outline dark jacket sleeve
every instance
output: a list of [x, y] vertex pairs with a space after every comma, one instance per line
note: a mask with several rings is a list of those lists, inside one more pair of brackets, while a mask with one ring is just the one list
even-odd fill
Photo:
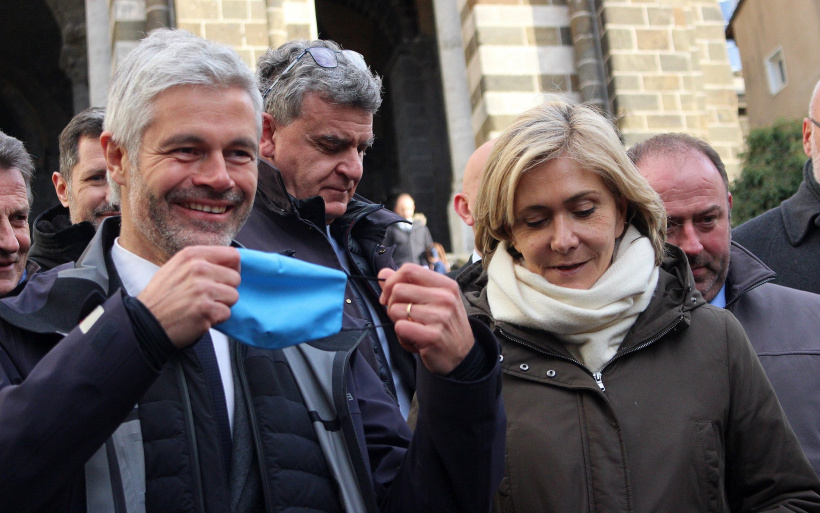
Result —
[[[124, 419], [158, 374], [158, 369], [147, 361], [134, 333], [121, 294], [116, 294], [101, 305], [103, 312], [95, 322], [75, 328], [44, 357], [19, 384], [13, 384], [5, 371], [0, 378], [0, 475], [0, 511], [28, 512], [40, 510], [82, 474], [85, 462], [104, 442]], [[19, 346], [32, 343], [17, 329], [4, 324], [0, 332], [0, 346], [11, 352]]]
[[795, 511], [820, 512], [820, 482], [805, 457], [740, 323], [732, 315], [726, 315], [727, 354], [731, 381], [729, 418], [726, 436], [726, 484], [731, 510], [739, 512], [764, 511]]
[[375, 492], [382, 513], [456, 512], [475, 513], [490, 511], [492, 497], [502, 478], [506, 421], [500, 394], [500, 368], [498, 364], [498, 347], [494, 336], [485, 325], [470, 320], [477, 343], [482, 345], [487, 357], [495, 360], [489, 373], [472, 382], [462, 382], [434, 375], [420, 365], [418, 373], [418, 393], [420, 408], [416, 430], [412, 435], [396, 406], [382, 391], [382, 398], [365, 390], [379, 391], [377, 383], [358, 382], [359, 404]]

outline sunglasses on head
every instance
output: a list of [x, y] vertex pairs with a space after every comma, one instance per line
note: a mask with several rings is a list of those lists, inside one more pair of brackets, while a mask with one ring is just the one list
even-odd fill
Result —
[[368, 69], [365, 61], [362, 55], [357, 52], [350, 50], [336, 50], [324, 47], [310, 47], [302, 51], [278, 76], [265, 91], [261, 96], [265, 99], [281, 78], [286, 74], [301, 60], [304, 55], [309, 54], [317, 65], [324, 68], [334, 68], [338, 66], [338, 54], [342, 54], [346, 60], [357, 68], [364, 71]]

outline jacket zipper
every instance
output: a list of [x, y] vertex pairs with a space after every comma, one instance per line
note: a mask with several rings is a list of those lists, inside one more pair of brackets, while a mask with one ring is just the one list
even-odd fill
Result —
[[257, 465], [261, 480], [263, 496], [265, 504], [265, 510], [269, 511], [273, 503], [267, 475], [267, 467], [263, 463], [263, 447], [256, 416], [245, 370], [241, 346], [239, 343], [233, 342], [235, 350], [234, 355], [235, 360], [232, 364], [236, 365], [237, 374], [240, 380], [240, 384], [248, 413], [248, 420], [254, 441], [256, 450]]
[[194, 421], [188, 388], [181, 362], [177, 361], [175, 363], [177, 376], [182, 392], [186, 415], [186, 422], [190, 436], [190, 446], [192, 462], [194, 473], [193, 479], [196, 489], [195, 494], [198, 500], [200, 511], [205, 512], [205, 502], [202, 482], [202, 478]]
[[727, 303], [725, 307], [727, 309], [739, 299], [743, 295], [765, 284], [775, 280], [775, 278], [768, 278], [749, 287], [738, 294]]
[[659, 340], [672, 331], [678, 326], [683, 319], [683, 315], [680, 315], [671, 325], [658, 335], [646, 342], [625, 352], [616, 355], [603, 365], [600, 371], [596, 372], [592, 372], [580, 362], [572, 358], [539, 348], [522, 340], [512, 336], [499, 327], [498, 329], [499, 333], [509, 340], [541, 353], [555, 357], [574, 363], [589, 373], [595, 381], [601, 392], [605, 392], [606, 388], [602, 380], [602, 371], [614, 361], [624, 356], [645, 348]]

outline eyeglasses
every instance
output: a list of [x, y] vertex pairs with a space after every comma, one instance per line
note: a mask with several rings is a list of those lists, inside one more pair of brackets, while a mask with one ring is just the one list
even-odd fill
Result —
[[311, 47], [305, 49], [300, 55], [287, 66], [263, 93], [262, 98], [265, 99], [269, 94], [281, 78], [289, 72], [302, 58], [306, 54], [310, 54], [316, 64], [324, 68], [334, 68], [338, 66], [338, 54], [342, 54], [346, 60], [360, 70], [367, 71], [368, 68], [363, 56], [357, 52], [350, 50], [336, 50], [324, 47]]
[[820, 127], [820, 123], [819, 123], [812, 118], [810, 116], [808, 119], [815, 125], [818, 127]]

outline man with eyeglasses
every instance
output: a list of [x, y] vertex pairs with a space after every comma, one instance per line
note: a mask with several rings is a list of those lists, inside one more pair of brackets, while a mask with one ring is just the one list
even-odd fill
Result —
[[757, 256], [777, 274], [775, 284], [820, 294], [820, 275], [817, 271], [816, 261], [820, 255], [820, 180], [820, 114], [820, 81], [814, 89], [809, 107], [808, 117], [804, 118], [802, 131], [804, 152], [809, 158], [803, 168], [804, 179], [796, 193], [775, 208], [747, 222], [733, 230], [733, 238]]
[[[391, 250], [381, 245], [388, 226], [403, 220], [399, 215], [354, 194], [363, 174], [363, 156], [373, 142], [373, 117], [381, 103], [381, 78], [371, 72], [361, 55], [351, 50], [343, 50], [333, 41], [291, 41], [277, 49], [271, 49], [258, 60], [257, 78], [264, 100], [263, 136], [260, 148], [259, 185], [254, 210], [237, 239], [249, 248], [273, 252], [290, 250], [295, 258], [345, 271], [349, 275], [375, 277], [381, 269], [394, 267]], [[406, 419], [415, 389], [415, 359], [400, 344], [383, 307], [379, 303], [380, 286], [376, 280], [351, 279], [348, 286], [345, 305], [346, 327], [366, 329], [366, 342], [361, 349], [384, 383], [389, 393], [395, 397]]]

